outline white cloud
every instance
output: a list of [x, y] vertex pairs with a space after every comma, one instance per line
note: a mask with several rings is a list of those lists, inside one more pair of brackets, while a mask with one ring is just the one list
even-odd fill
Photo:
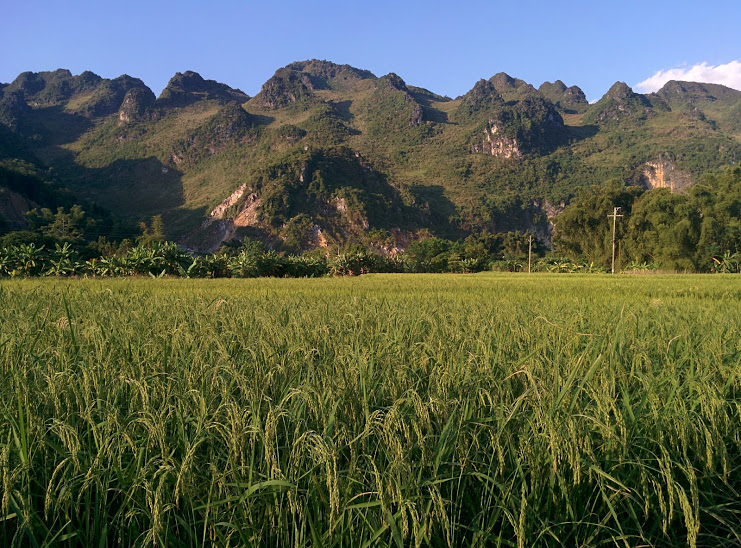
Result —
[[646, 93], [657, 91], [668, 81], [673, 80], [689, 81], [707, 83], [721, 84], [741, 91], [741, 61], [735, 60], [726, 64], [715, 66], [709, 65], [705, 62], [689, 67], [671, 69], [657, 72], [652, 76], [634, 86], [641, 92]]

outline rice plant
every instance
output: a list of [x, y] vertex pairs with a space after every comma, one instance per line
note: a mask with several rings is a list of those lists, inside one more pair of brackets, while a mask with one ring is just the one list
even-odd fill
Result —
[[170, 279], [2, 280], [0, 290], [0, 542], [4, 546], [622, 546], [738, 546], [741, 542], [741, 280], [720, 276], [584, 277], [548, 274], [516, 275], [486, 273], [473, 275], [372, 275], [346, 278], [206, 280]]

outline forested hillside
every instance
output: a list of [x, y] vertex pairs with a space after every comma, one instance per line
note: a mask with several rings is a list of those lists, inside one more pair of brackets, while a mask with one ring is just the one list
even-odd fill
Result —
[[[43, 207], [53, 214], [68, 215], [76, 203], [85, 213], [84, 239], [136, 237], [138, 224], [160, 215], [166, 237], [196, 251], [213, 251], [226, 241], [248, 237], [289, 252], [359, 243], [388, 253], [429, 235], [457, 241], [473, 234], [528, 231], [550, 246], [554, 217], [577, 195], [583, 205], [592, 187], [630, 194], [665, 187], [653, 205], [662, 210], [688, 203], [702, 212], [701, 190], [690, 190], [704, 175], [741, 160], [741, 92], [717, 85], [670, 81], [657, 93], [641, 96], [619, 81], [595, 104], [589, 104], [580, 88], [558, 81], [535, 86], [503, 73], [475, 82], [464, 96], [452, 99], [412, 85], [393, 73], [381, 77], [349, 66], [314, 60], [294, 63], [278, 70], [255, 97], [191, 72], [177, 73], [158, 97], [140, 80], [126, 75], [110, 80], [88, 72], [73, 76], [68, 70], [20, 74], [12, 83], [0, 85], [0, 230], [33, 228], [26, 213], [36, 208], [37, 225]], [[651, 242], [624, 244], [637, 257], [656, 257], [670, 252], [647, 251], [670, 237], [660, 222], [650, 228], [662, 234]], [[570, 242], [566, 227], [573, 221], [562, 220], [563, 237], [555, 239], [567, 250], [597, 257], [595, 253]], [[691, 220], [692, 234], [708, 234], [707, 221]], [[738, 219], [732, 207], [723, 219]], [[630, 222], [648, 226], [634, 214]]]

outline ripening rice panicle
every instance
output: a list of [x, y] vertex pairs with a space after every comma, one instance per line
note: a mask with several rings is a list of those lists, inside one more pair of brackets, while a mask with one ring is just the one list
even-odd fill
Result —
[[350, 279], [132, 280], [2, 280], [0, 299], [0, 545], [97, 545], [102, 539], [118, 545], [417, 546], [594, 546], [598, 545], [735, 546], [739, 538], [741, 443], [741, 342], [741, 279], [702, 277], [519, 276], [487, 273], [473, 276], [370, 276]]

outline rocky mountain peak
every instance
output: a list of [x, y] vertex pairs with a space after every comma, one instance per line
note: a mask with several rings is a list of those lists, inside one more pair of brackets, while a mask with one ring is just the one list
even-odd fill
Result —
[[[630, 119], [637, 121], [645, 120], [654, 115], [654, 104], [644, 95], [635, 93], [625, 82], [616, 82], [600, 100], [589, 108], [584, 118], [585, 122], [598, 124], [619, 122]], [[659, 110], [669, 109], [661, 99], [655, 101]]]
[[504, 91], [512, 90], [517, 88], [517, 80], [509, 75], [503, 72], [499, 72], [493, 76], [489, 80], [494, 86], [497, 90]]
[[392, 72], [382, 77], [381, 76], [381, 80], [386, 82], [399, 91], [410, 92], [405, 82], [401, 77], [396, 74]]
[[[8, 90], [17, 90], [22, 92], [26, 101], [39, 105], [54, 104], [67, 100], [75, 93], [87, 87], [86, 85], [90, 80], [88, 75], [81, 81], [79, 76], [75, 78], [68, 69], [58, 69], [54, 71], [40, 72], [23, 72], [8, 86]], [[91, 84], [95, 85], [97, 81]]]
[[288, 65], [285, 68], [296, 71], [306, 73], [327, 82], [334, 79], [340, 78], [344, 80], [351, 79], [367, 79], [376, 77], [370, 71], [358, 69], [346, 64], [340, 65], [328, 61], [312, 59], [311, 60], [295, 62]]
[[490, 81], [481, 79], [476, 83], [472, 89], [463, 96], [460, 104], [457, 110], [458, 117], [463, 120], [472, 119], [479, 119], [487, 115], [492, 110], [500, 107], [504, 104], [504, 100], [495, 87]]
[[578, 86], [567, 87], [560, 79], [553, 82], [545, 82], [538, 88], [538, 92], [543, 96], [550, 100], [556, 107], [567, 113], [584, 112], [588, 106], [588, 102], [584, 93]]
[[461, 106], [465, 105], [471, 107], [478, 105], [497, 103], [504, 103], [503, 99], [495, 86], [488, 80], [480, 79], [482, 80], [477, 81], [473, 88], [462, 97]]
[[567, 88], [564, 93], [569, 97], [573, 97], [576, 102], [588, 104], [588, 101], [582, 89], [575, 85]]
[[280, 69], [267, 81], [263, 85], [260, 92], [253, 98], [253, 103], [260, 108], [277, 109], [313, 97], [316, 86], [313, 77], [309, 74], [293, 69], [290, 65]]
[[532, 93], [537, 93], [536, 89], [530, 84], [520, 79], [512, 77], [504, 72], [500, 72], [491, 77], [489, 81], [505, 101], [519, 100], [524, 95]]
[[213, 80], [203, 79], [201, 75], [193, 71], [187, 71], [183, 73], [178, 72], [169, 81], [157, 100], [159, 105], [171, 107], [183, 107], [200, 100], [216, 100], [224, 103], [233, 102], [245, 103], [250, 98], [243, 92]]
[[619, 101], [630, 98], [636, 96], [635, 92], [624, 82], [618, 81], [612, 85], [604, 97], [606, 98], [613, 99]]
[[567, 87], [561, 80], [557, 80], [553, 82], [544, 81], [538, 89], [539, 92], [544, 95], [555, 94], [562, 94], [566, 91]]
[[128, 90], [125, 95], [118, 112], [119, 120], [120, 123], [127, 123], [143, 119], [148, 109], [154, 105], [156, 99], [154, 93], [148, 88], [143, 88], [137, 87]]
[[713, 102], [719, 99], [736, 100], [741, 99], [741, 91], [736, 90], [722, 85], [672, 80], [667, 83], [655, 94], [670, 103], [675, 101], [686, 102], [704, 101]]

